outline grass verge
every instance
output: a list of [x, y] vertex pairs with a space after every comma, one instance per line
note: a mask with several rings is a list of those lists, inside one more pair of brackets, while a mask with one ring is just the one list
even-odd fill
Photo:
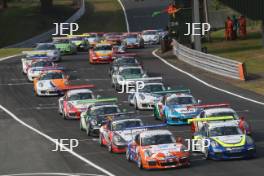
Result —
[[0, 43], [0, 48], [9, 45], [20, 42], [42, 33], [54, 27], [54, 22], [60, 22], [65, 21], [69, 17], [76, 11], [72, 5], [72, 0], [54, 0], [54, 7], [47, 13], [42, 12], [40, 6], [39, 0], [29, 0], [25, 1], [25, 0], [21, 1], [13, 0], [8, 3], [8, 8], [0, 12], [0, 34], [1, 38]]
[[261, 36], [260, 31], [255, 28], [250, 28], [246, 39], [239, 39], [232, 41], [225, 41], [223, 35], [225, 30], [220, 30], [212, 33], [211, 35], [212, 41], [204, 44], [208, 49], [208, 53], [239, 61], [246, 63], [246, 68], [248, 75], [249, 80], [245, 82], [238, 82], [232, 83], [236, 86], [256, 92], [264, 95], [264, 48], [262, 47]]
[[0, 58], [9, 56], [14, 55], [21, 54], [22, 51], [28, 51], [33, 49], [31, 48], [2, 48], [4, 49], [0, 49]]

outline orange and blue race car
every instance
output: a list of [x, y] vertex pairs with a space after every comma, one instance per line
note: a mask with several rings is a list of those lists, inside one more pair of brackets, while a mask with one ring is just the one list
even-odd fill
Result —
[[93, 48], [90, 49], [89, 54], [89, 60], [90, 64], [103, 63], [109, 63], [113, 61], [112, 54], [113, 56], [113, 52], [112, 45], [108, 43], [98, 43], [100, 44], [96, 44]]
[[174, 168], [183, 166], [187, 167], [190, 166], [190, 154], [180, 140], [176, 141], [171, 132], [167, 130], [155, 129], [157, 130], [150, 130], [144, 131], [140, 133], [135, 136], [134, 140], [129, 143], [126, 152], [126, 159], [129, 161], [133, 161], [137, 163], [137, 167], [141, 169], [157, 169]]
[[33, 82], [34, 88], [34, 95], [39, 96], [55, 96], [63, 94], [63, 88], [68, 85], [69, 80], [69, 76], [64, 73], [63, 68], [48, 68], [42, 72], [39, 77], [35, 78]]

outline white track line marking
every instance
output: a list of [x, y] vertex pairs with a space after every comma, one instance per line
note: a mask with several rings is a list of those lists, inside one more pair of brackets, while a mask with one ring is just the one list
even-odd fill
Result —
[[45, 175], [49, 176], [53, 175], [60, 176], [106, 176], [104, 175], [93, 174], [81, 173], [21, 173], [19, 174], [12, 174], [0, 175], [1, 176], [33, 176], [40, 175], [47, 176]]
[[262, 102], [249, 98], [243, 96], [226, 90], [220, 88], [206, 82], [191, 74], [175, 66], [164, 59], [160, 56], [155, 53], [159, 50], [157, 49], [155, 49], [152, 53], [153, 55], [167, 65], [180, 72], [187, 75], [188, 76], [201, 83], [205, 85], [206, 86], [219, 91], [242, 99], [258, 104], [264, 106], [264, 102]]
[[93, 167], [109, 176], [115, 176], [115, 175], [101, 167], [97, 165], [91, 161], [87, 159], [66, 147], [61, 143], [52, 138], [44, 133], [29, 125], [20, 119], [10, 111], [1, 105], [0, 104], [0, 109], [1, 109], [7, 113], [9, 115], [15, 120], [21, 124], [22, 125], [28, 128], [38, 134], [55, 144], [59, 146], [72, 155]]
[[126, 24], [127, 32], [130, 32], [130, 29], [128, 20], [126, 10], [121, 0], [117, 0], [119, 3], [123, 11], [125, 19]]
[[27, 85], [33, 85], [33, 83], [25, 82], [23, 83], [6, 83], [0, 84], [0, 86], [14, 86]]
[[2, 61], [15, 57], [24, 55], [22, 54], [16, 54], [18, 55], [7, 56], [9, 57], [0, 58], [0, 61]]

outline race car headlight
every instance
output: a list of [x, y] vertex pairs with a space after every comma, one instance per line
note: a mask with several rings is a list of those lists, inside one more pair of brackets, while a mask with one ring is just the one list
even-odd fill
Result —
[[213, 140], [210, 142], [210, 145], [214, 148], [220, 147], [220, 144]]
[[144, 153], [145, 157], [150, 157], [152, 154], [150, 150], [145, 150]]
[[43, 87], [45, 85], [42, 83], [38, 83], [39, 88], [40, 87]]
[[97, 125], [97, 121], [93, 119], [92, 121], [91, 119], [91, 123], [93, 126]]
[[246, 139], [246, 143], [249, 145], [253, 145], [254, 143], [253, 139], [249, 136], [247, 136]]
[[123, 138], [122, 137], [118, 135], [114, 135], [113, 138], [113, 140], [114, 144], [119, 143], [124, 143], [125, 142]]
[[145, 100], [145, 96], [143, 94], [139, 94], [139, 97], [143, 100]]

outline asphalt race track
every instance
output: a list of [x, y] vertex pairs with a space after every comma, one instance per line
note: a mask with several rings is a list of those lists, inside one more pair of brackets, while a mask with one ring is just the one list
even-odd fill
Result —
[[[186, 87], [191, 89], [194, 96], [205, 103], [222, 102], [230, 102], [235, 110], [239, 111], [241, 115], [246, 116], [252, 125], [253, 129], [253, 137], [256, 141], [258, 158], [250, 160], [216, 161], [205, 160], [198, 154], [194, 154], [191, 159], [192, 163], [191, 168], [184, 168], [176, 169], [147, 171], [138, 169], [135, 163], [129, 163], [122, 154], [112, 154], [108, 152], [106, 148], [100, 147], [96, 138], [86, 136], [85, 132], [81, 132], [79, 128], [79, 121], [73, 120], [65, 120], [57, 113], [57, 97], [44, 98], [33, 96], [33, 85], [27, 81], [26, 77], [22, 73], [20, 57], [7, 60], [1, 62], [0, 67], [0, 104], [9, 110], [26, 123], [55, 139], [66, 138], [79, 139], [79, 146], [74, 151], [89, 160], [117, 176], [159, 176], [174, 175], [197, 176], [242, 176], [246, 175], [259, 176], [263, 175], [264, 171], [263, 162], [264, 164], [264, 120], [263, 118], [264, 110], [263, 106], [243, 100], [209, 88], [164, 64], [150, 53], [156, 48], [154, 47], [147, 47], [146, 49], [140, 50], [131, 50], [140, 56], [144, 67], [151, 76], [162, 76], [166, 85], [175, 88], [181, 86]], [[67, 152], [53, 152], [55, 145], [41, 136], [20, 124], [3, 111], [0, 110], [0, 174], [35, 173], [43, 172], [56, 173], [81, 173], [106, 175], [99, 170], [94, 168]], [[68, 72], [71, 76], [72, 83], [90, 83], [96, 85], [95, 92], [103, 97], [118, 97], [119, 103], [122, 108], [130, 110], [132, 109], [127, 102], [127, 96], [117, 93], [111, 86], [108, 74], [108, 65], [90, 65], [88, 61], [88, 53], [79, 53], [78, 55], [64, 56], [63, 60], [60, 64], [66, 67]], [[153, 5], [151, 11], [163, 1], [155, 1], [151, 0], [135, 6], [131, 1], [125, 1], [125, 5], [128, 10], [128, 19], [131, 20], [130, 27], [132, 31], [141, 30], [147, 28], [149, 24], [143, 22], [145, 20], [133, 21], [133, 15], [144, 16], [148, 10], [142, 12], [142, 8], [150, 3]], [[190, 138], [190, 130], [189, 126], [170, 126], [169, 129], [177, 136], [181, 136], [185, 138]], [[146, 124], [157, 124], [161, 122], [154, 120], [151, 111], [138, 112]], [[153, 26], [162, 28], [164, 24], [155, 24], [150, 22]]]

